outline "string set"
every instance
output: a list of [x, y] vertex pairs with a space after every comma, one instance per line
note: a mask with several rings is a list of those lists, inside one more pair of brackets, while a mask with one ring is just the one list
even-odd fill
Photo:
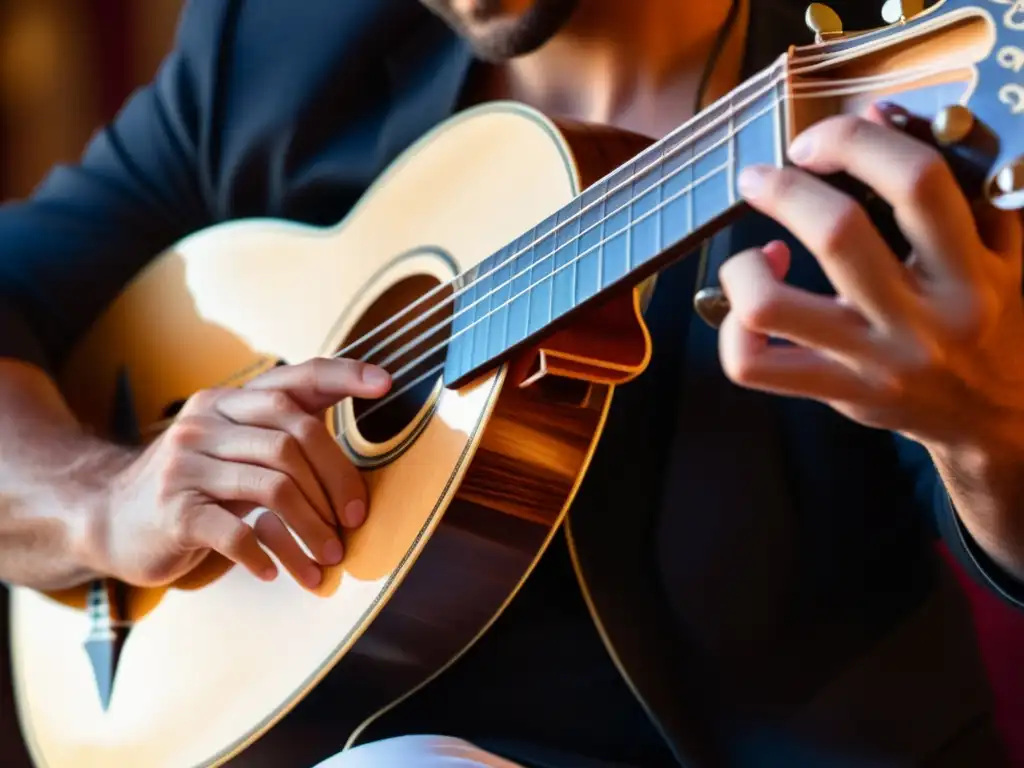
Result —
[[[783, 96], [773, 95], [770, 104], [736, 125], [731, 125], [737, 113], [778, 87], [791, 74], [800, 74], [800, 68], [785, 69], [782, 59], [740, 87], [745, 90], [763, 80], [762, 85], [735, 104], [736, 90], [706, 109], [627, 163], [635, 163], [648, 154], [655, 155], [650, 163], [634, 172], [575, 213], [484, 272], [467, 281], [469, 271], [440, 284], [336, 353], [335, 357], [346, 357], [441, 292], [451, 289], [450, 295], [378, 341], [358, 359], [385, 369], [462, 315], [554, 256], [565, 247], [580, 241], [586, 234], [636, 203], [631, 199], [602, 217], [543, 257], [536, 260], [440, 322], [434, 324], [379, 361], [371, 359], [404, 334], [413, 330], [486, 278], [508, 265], [598, 205], [603, 205], [616, 193], [680, 152], [693, 147], [695, 140], [729, 123], [726, 134], [644, 189], [644, 195], [657, 189], [736, 136], [746, 126], [773, 110], [785, 100], [857, 95], [878, 87], [899, 85], [937, 74], [936, 67], [922, 66], [895, 73], [827, 81], [795, 81], [790, 84], [791, 92]], [[426, 361], [449, 346], [454, 340], [554, 276], [673, 202], [690, 193], [732, 165], [731, 157], [663, 200], [635, 220], [631, 217], [626, 225], [572, 258], [480, 316], [392, 373], [392, 387], [388, 394], [362, 411], [356, 419], [356, 424], [395, 400], [427, 379], [441, 374], [446, 365], [443, 361], [409, 380], [403, 381]], [[663, 147], [702, 120], [709, 121], [682, 141], [667, 150]], [[725, 104], [724, 112], [707, 120]], [[805, 67], [809, 70], [819, 69], [819, 64]], [[461, 280], [466, 284], [455, 288]]]

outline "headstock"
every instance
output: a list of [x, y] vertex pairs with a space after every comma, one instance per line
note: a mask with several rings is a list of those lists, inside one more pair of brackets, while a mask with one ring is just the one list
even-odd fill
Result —
[[807, 25], [815, 33], [815, 44], [791, 49], [789, 63], [789, 132], [791, 136], [821, 117], [840, 112], [861, 112], [868, 104], [883, 99], [898, 104], [933, 121], [934, 141], [974, 165], [982, 195], [999, 208], [1024, 210], [1024, 0], [938, 0], [925, 9], [925, 0], [888, 0], [881, 11], [886, 25], [870, 31], [846, 32], [838, 15], [822, 4], [814, 3], [807, 9]]

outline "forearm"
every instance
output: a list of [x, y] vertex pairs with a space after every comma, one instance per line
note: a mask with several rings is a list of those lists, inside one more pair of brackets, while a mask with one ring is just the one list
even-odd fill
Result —
[[95, 577], [95, 545], [97, 538], [95, 500], [126, 450], [89, 435], [78, 423], [51, 380], [37, 368], [10, 360], [0, 360], [0, 580], [44, 590], [70, 587]]
[[1024, 450], [1018, 457], [1014, 452], [999, 450], [938, 450], [930, 451], [941, 479], [951, 499], [955, 512], [977, 545], [998, 565], [1024, 584]]

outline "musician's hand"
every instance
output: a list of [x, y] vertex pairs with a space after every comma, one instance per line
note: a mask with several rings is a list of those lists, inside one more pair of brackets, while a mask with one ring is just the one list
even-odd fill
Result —
[[[260, 376], [241, 389], [202, 391], [191, 398], [165, 433], [117, 475], [103, 496], [103, 572], [135, 585], [167, 584], [193, 569], [212, 549], [267, 581], [277, 576], [275, 565], [261, 544], [271, 551], [298, 581], [311, 588], [320, 583], [322, 565], [336, 565], [344, 554], [338, 530], [362, 524], [368, 500], [362, 478], [327, 431], [322, 411], [345, 397], [378, 398], [388, 390], [391, 380], [381, 369], [348, 360], [317, 359], [295, 366], [280, 366]], [[241, 517], [262, 506], [267, 509], [251, 528]], [[312, 554], [311, 561], [283, 524], [287, 523]]]
[[[754, 173], [744, 177], [743, 194], [753, 207], [781, 223], [812, 252], [837, 291], [838, 299], [814, 295], [783, 283], [789, 255], [781, 243], [735, 256], [722, 267], [720, 278], [732, 308], [720, 331], [720, 356], [728, 378], [743, 386], [823, 401], [859, 423], [898, 431], [937, 452], [971, 449], [1024, 456], [1024, 305], [1022, 301], [1022, 230], [1017, 214], [985, 209], [973, 212], [938, 151], [889, 125], [878, 111], [867, 119], [842, 116], [825, 120], [805, 132], [790, 148], [796, 167]], [[826, 174], [843, 171], [862, 181], [893, 206], [901, 230], [914, 250], [908, 266], [901, 265], [858, 203], [809, 173]], [[769, 336], [788, 340], [792, 345], [767, 345]]]

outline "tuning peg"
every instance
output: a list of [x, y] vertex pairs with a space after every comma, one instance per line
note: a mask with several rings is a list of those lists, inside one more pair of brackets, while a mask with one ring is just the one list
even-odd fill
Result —
[[1019, 210], [1024, 209], [1024, 156], [1020, 156], [1003, 168], [997, 175], [995, 179], [995, 186], [998, 193], [993, 201], [998, 207], [1010, 210]]
[[1000, 143], [998, 136], [968, 108], [958, 103], [939, 109], [931, 123], [930, 129], [936, 145], [950, 166], [963, 191], [972, 199], [984, 197], [985, 181], [999, 155]]
[[805, 23], [809, 30], [813, 32], [817, 43], [821, 43], [826, 40], [841, 36], [843, 32], [843, 25], [840, 16], [830, 7], [821, 3], [813, 3], [808, 6], [805, 15]]
[[964, 141], [970, 134], [975, 125], [974, 115], [965, 106], [957, 104], [945, 107], [938, 112], [932, 122], [931, 127], [934, 138], [942, 146], [950, 146]]
[[704, 322], [712, 328], [719, 328], [730, 310], [730, 303], [723, 290], [715, 287], [700, 289], [694, 297], [694, 309]]
[[887, 0], [883, 6], [882, 11], [882, 16], [884, 21], [889, 24], [904, 23], [920, 13], [924, 10], [924, 0]]
[[1024, 157], [1021, 157], [1004, 168], [999, 174], [997, 178], [997, 185], [1000, 191], [1006, 194], [1010, 194], [1024, 192]]

